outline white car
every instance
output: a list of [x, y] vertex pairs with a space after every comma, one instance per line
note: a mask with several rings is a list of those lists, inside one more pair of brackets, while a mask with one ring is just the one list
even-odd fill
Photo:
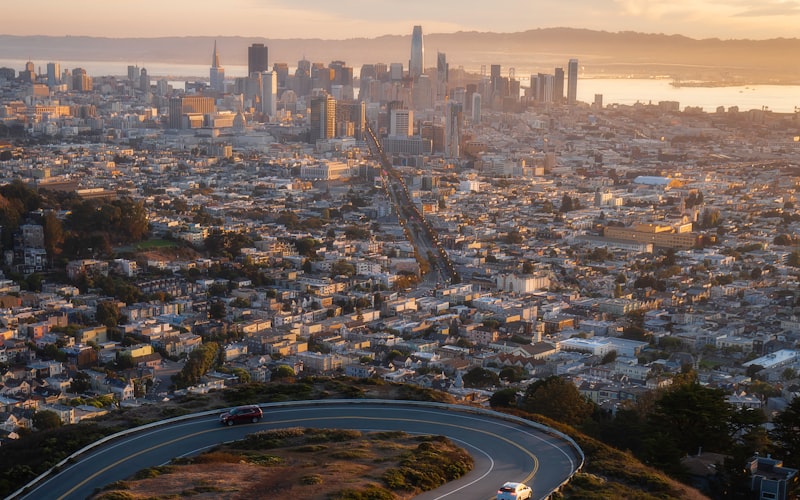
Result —
[[501, 486], [497, 493], [496, 500], [530, 500], [532, 497], [532, 489], [523, 483], [513, 482], [507, 482]]

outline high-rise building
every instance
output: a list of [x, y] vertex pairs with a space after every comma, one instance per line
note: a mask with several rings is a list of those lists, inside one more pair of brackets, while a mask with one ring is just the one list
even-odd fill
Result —
[[[170, 98], [168, 108], [168, 127], [172, 129], [179, 129], [184, 128], [184, 123], [183, 119], [184, 115], [194, 115], [198, 117], [200, 125], [204, 122], [204, 116], [212, 114], [216, 111], [215, 99], [211, 97], [201, 96], [184, 96]], [[192, 120], [187, 122], [191, 127]]]
[[310, 142], [315, 144], [318, 139], [330, 139], [335, 137], [336, 127], [336, 101], [331, 95], [327, 94], [311, 97], [310, 109], [311, 107], [310, 118]]
[[493, 87], [495, 86], [495, 82], [501, 78], [501, 65], [497, 64], [492, 64], [490, 67], [490, 81]]
[[373, 66], [375, 66], [375, 78], [380, 81], [387, 81], [389, 77], [389, 73], [388, 66], [384, 63], [377, 63]]
[[481, 119], [481, 95], [478, 93], [473, 93], [472, 96], [472, 123], [475, 124], [480, 123]]
[[389, 69], [390, 79], [393, 81], [398, 81], [403, 79], [403, 67], [402, 63], [391, 63]]
[[210, 89], [217, 92], [224, 93], [224, 68], [220, 66], [220, 61], [217, 49], [217, 45], [215, 40], [214, 44], [214, 48], [212, 56], [212, 64], [210, 70]]
[[49, 87], [57, 86], [60, 82], [60, 63], [49, 62], [47, 65], [47, 83]]
[[577, 90], [578, 68], [578, 59], [570, 59], [568, 66], [568, 79], [567, 102], [569, 104], [575, 104], [577, 101]]
[[446, 54], [441, 52], [437, 52], [437, 98], [444, 98], [448, 93], [449, 66], [446, 59]]
[[409, 62], [409, 77], [416, 79], [424, 72], [424, 46], [423, 41], [422, 26], [417, 25], [413, 28], [411, 44], [411, 54]]
[[361, 66], [359, 81], [359, 89], [358, 100], [362, 101], [371, 100], [369, 93], [370, 82], [375, 81], [377, 78], [375, 70], [375, 65], [371, 64], [365, 64]]
[[310, 96], [312, 87], [311, 74], [311, 65], [310, 61], [304, 59], [299, 61], [298, 61], [293, 84], [292, 90], [294, 90], [295, 94], [300, 97]]
[[407, 137], [413, 135], [413, 111], [406, 109], [391, 109], [389, 136], [402, 136]]
[[277, 72], [278, 89], [286, 89], [287, 81], [289, 73], [289, 67], [287, 63], [273, 63], [273, 71]]
[[278, 79], [277, 72], [273, 70], [274, 71], [266, 72], [262, 75], [262, 89], [263, 89], [261, 101], [263, 114], [271, 118], [275, 116], [277, 112], [277, 104], [278, 96], [277, 92], [278, 88]]
[[336, 102], [336, 108], [337, 136], [342, 136], [353, 137], [362, 141], [366, 126], [366, 106], [364, 102], [352, 101], [347, 102]]
[[150, 90], [151, 82], [150, 77], [147, 72], [146, 68], [141, 68], [139, 78], [139, 87], [143, 92], [147, 92]]
[[463, 128], [463, 107], [460, 103], [452, 101], [447, 101], [446, 109], [445, 124], [444, 153], [447, 158], [456, 158], [460, 157], [460, 148], [461, 136]]
[[76, 68], [72, 70], [73, 90], [80, 92], [88, 92], [93, 90], [93, 84], [92, 79], [83, 68]]
[[441, 52], [437, 52], [437, 76], [439, 83], [448, 83], [449, 67], [447, 61], [446, 54]]
[[248, 49], [248, 75], [252, 75], [254, 73], [261, 73], [269, 70], [268, 61], [268, 47], [261, 43], [253, 43]]
[[562, 103], [564, 98], [564, 86], [565, 76], [563, 68], [557, 67], [554, 71], [554, 75], [553, 98], [554, 102], [558, 103]]
[[22, 81], [26, 83], [34, 83], [36, 80], [36, 74], [35, 70], [34, 63], [28, 60], [25, 65], [25, 69], [22, 71], [20, 71], [18, 78]]
[[129, 81], [135, 85], [139, 84], [138, 83], [137, 78], [139, 76], [140, 72], [138, 67], [134, 65], [128, 65], [127, 68], [127, 76]]

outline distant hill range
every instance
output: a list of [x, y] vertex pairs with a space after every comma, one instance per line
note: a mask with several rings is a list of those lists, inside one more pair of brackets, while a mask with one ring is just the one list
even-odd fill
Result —
[[[566, 67], [569, 58], [579, 58], [583, 76], [670, 76], [677, 79], [713, 82], [782, 83], [800, 83], [800, 74], [791, 54], [800, 54], [800, 39], [740, 40], [694, 39], [683, 36], [629, 32], [616, 33], [568, 28], [547, 28], [514, 33], [463, 32], [425, 35], [426, 67], [436, 66], [436, 52], [445, 52], [451, 68], [462, 66], [468, 71], [477, 72], [494, 64], [501, 64], [503, 76], [513, 67], [518, 78], [537, 72], [552, 73], [554, 67]], [[97, 38], [93, 37], [0, 36], [1, 58], [32, 60], [38, 65], [48, 61], [113, 61], [144, 66], [149, 62], [201, 65], [210, 64], [214, 41], [216, 41], [223, 66], [246, 65], [247, 47], [253, 43], [265, 43], [269, 48], [269, 62], [287, 62], [291, 68], [302, 58], [325, 63], [335, 60], [343, 60], [356, 69], [366, 62], [401, 62], [407, 67], [410, 50], [410, 27], [409, 35], [339, 40], [236, 37]]]

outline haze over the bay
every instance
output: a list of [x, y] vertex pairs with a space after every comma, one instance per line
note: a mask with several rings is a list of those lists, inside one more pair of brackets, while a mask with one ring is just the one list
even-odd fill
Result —
[[[499, 64], [506, 68], [516, 68], [517, 75], [524, 76], [562, 66], [572, 57], [581, 60], [581, 77], [665, 77], [727, 84], [766, 83], [798, 83], [800, 76], [794, 65], [786, 64], [786, 55], [800, 52], [800, 39], [744, 40], [695, 39], [687, 37], [628, 32], [616, 33], [578, 29], [558, 28], [538, 29], [513, 34], [466, 32], [443, 34], [430, 33], [424, 26], [427, 50], [426, 66], [434, 65], [436, 51], [445, 52], [453, 65], [476, 73], [483, 65]], [[3, 61], [14, 60], [20, 68], [28, 59], [39, 65], [51, 61], [109, 61], [147, 66], [156, 63], [175, 65], [174, 76], [202, 76], [206, 74], [215, 42], [222, 64], [229, 67], [246, 64], [247, 46], [259, 41], [269, 46], [270, 60], [294, 65], [300, 58], [315, 61], [345, 60], [354, 67], [373, 62], [407, 62], [411, 26], [406, 35], [387, 35], [375, 38], [353, 38], [345, 40], [323, 40], [307, 36], [293, 39], [275, 39], [260, 37], [208, 37], [114, 38], [0, 35]], [[180, 65], [197, 65], [194, 73], [186, 74]]]

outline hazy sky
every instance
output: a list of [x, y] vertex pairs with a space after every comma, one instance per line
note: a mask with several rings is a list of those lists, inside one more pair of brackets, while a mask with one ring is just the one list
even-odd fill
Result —
[[681, 34], [696, 38], [748, 38], [757, 39], [800, 36], [800, 0], [423, 0], [232, 0], [220, 1], [198, 0], [139, 0], [122, 2], [117, 0], [25, 0], [5, 3], [0, 34], [19, 35], [60, 35], [126, 37], [189, 36], [194, 35], [223, 36], [234, 35], [273, 38], [316, 38], [339, 39], [358, 37], [373, 37], [385, 34], [410, 34], [412, 25], [421, 24], [425, 33], [472, 31], [514, 32], [547, 27], [571, 27], [615, 31], [636, 31], [650, 33]]

